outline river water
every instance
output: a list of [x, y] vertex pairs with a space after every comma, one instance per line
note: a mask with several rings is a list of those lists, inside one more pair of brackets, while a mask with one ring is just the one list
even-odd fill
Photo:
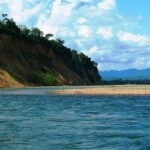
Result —
[[0, 91], [0, 150], [88, 150], [86, 149], [95, 150], [150, 150], [150, 96], [76, 96], [50, 95], [46, 93], [50, 90], [57, 89], [59, 88], [32, 88], [30, 89], [4, 89]]

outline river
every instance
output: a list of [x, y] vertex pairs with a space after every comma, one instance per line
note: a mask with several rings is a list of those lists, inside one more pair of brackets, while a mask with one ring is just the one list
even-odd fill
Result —
[[88, 150], [86, 149], [95, 150], [150, 150], [150, 96], [100, 96], [60, 95], [52, 95], [48, 94], [48, 90], [62, 89], [62, 87], [53, 87], [49, 88], [38, 88], [16, 89], [1, 89], [0, 92], [0, 150]]

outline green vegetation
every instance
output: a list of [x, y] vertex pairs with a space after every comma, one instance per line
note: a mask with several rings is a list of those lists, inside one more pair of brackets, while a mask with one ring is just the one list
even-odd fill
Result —
[[56, 78], [52, 71], [51, 71], [47, 68], [42, 69], [39, 73], [34, 74], [29, 77], [30, 82], [34, 83], [35, 84], [44, 85], [48, 85], [46, 86], [51, 85], [56, 85]]
[[[97, 68], [97, 64], [84, 54], [83, 53], [79, 53], [75, 50], [73, 50], [64, 46], [64, 40], [60, 39], [53, 39], [53, 35], [54, 34], [50, 33], [45, 34], [37, 28], [28, 29], [25, 25], [19, 25], [19, 26], [15, 23], [13, 19], [9, 19], [7, 14], [3, 14], [2, 16], [2, 20], [0, 20], [0, 33], [3, 34], [11, 35], [11, 36], [15, 37], [15, 39], [23, 40], [33, 45], [38, 43], [47, 48], [47, 55], [51, 49], [53, 52], [59, 59], [62, 62], [69, 68], [73, 71], [77, 73], [83, 80], [86, 76], [93, 83], [97, 81], [101, 81], [101, 77], [99, 75]], [[42, 71], [37, 74], [30, 77], [31, 80], [36, 83], [47, 84], [52, 84], [56, 82], [56, 79], [54, 75], [51, 71], [45, 72]], [[92, 71], [95, 73], [93, 77]]]

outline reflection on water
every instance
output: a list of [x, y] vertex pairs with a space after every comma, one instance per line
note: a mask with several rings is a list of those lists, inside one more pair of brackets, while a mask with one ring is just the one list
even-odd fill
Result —
[[150, 96], [62, 96], [45, 94], [50, 89], [27, 89], [17, 90], [15, 89], [10, 91], [6, 90], [1, 91], [0, 98], [0, 150], [60, 150], [88, 149], [97, 150], [150, 150]]
[[[44, 95], [49, 93], [47, 92], [53, 90], [57, 90], [62, 89], [60, 90], [67, 89], [75, 89], [90, 88], [87, 86], [63, 86], [65, 87], [61, 86], [60, 87], [58, 86], [55, 86], [51, 87], [47, 87], [43, 88], [45, 87], [38, 88], [40, 87], [36, 88], [22, 88], [16, 89], [18, 88], [2, 89], [4, 88], [0, 89], [0, 95], [4, 94], [9, 95], [9, 94], [13, 95], [11, 94], [16, 95]], [[90, 87], [94, 87], [96, 86], [92, 86]]]
[[17, 88], [12, 89], [14, 88], [10, 89], [0, 89], [0, 94], [3, 95], [1, 94], [10, 95], [8, 94], [15, 95], [43, 95], [48, 94], [48, 91], [53, 90], [61, 89], [70, 88], [68, 87], [54, 87], [44, 88], [40, 87], [42, 88], [21, 88], [17, 89]]

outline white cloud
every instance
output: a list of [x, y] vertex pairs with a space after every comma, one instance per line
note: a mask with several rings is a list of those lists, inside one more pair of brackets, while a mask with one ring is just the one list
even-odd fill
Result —
[[[147, 65], [147, 67], [150, 63], [145, 63], [149, 61], [150, 53], [150, 36], [146, 33], [147, 29], [142, 30], [142, 22], [144, 17], [140, 15], [132, 17], [132, 13], [128, 18], [119, 13], [117, 9], [117, 0], [47, 0], [43, 2], [42, 0], [0, 0], [0, 5], [2, 6], [0, 9], [0, 13], [8, 12], [9, 16], [14, 18], [17, 23], [26, 24], [26, 25], [35, 26], [39, 28], [46, 33], [52, 33], [55, 35], [54, 38], [60, 37], [65, 40], [65, 44], [71, 48], [84, 52], [95, 61], [98, 63], [100, 68], [104, 70], [115, 69], [123, 69], [131, 67], [140, 68]], [[136, 31], [140, 31], [140, 34], [133, 34], [138, 32]]]
[[116, 18], [117, 17], [122, 20], [123, 18], [124, 17], [118, 14], [116, 14]]
[[91, 55], [96, 54], [99, 50], [100, 48], [98, 46], [94, 46], [92, 47], [88, 50], [87, 50], [83, 52], [90, 56]]
[[89, 38], [91, 36], [92, 32], [91, 28], [89, 26], [85, 25], [81, 25], [79, 26], [78, 27], [78, 34], [83, 37], [85, 38]]
[[[72, 16], [73, 10], [76, 3], [75, 1], [74, 1], [67, 3], [64, 4], [62, 1], [63, 0], [55, 0], [52, 4], [51, 12], [49, 16], [47, 16], [44, 14], [40, 15], [40, 16], [37, 23], [37, 27], [38, 27], [44, 31], [44, 33], [48, 33], [51, 32], [55, 35], [60, 34], [58, 35], [62, 35], [64, 32], [64, 27], [66, 28], [68, 28], [64, 26], [69, 23], [67, 22], [69, 21], [71, 16]], [[65, 31], [66, 31], [64, 35], [69, 34], [68, 36], [73, 36], [73, 35], [72, 31], [66, 29]]]
[[72, 15], [73, 7], [74, 9], [75, 4], [74, 2], [65, 4], [62, 3], [62, 0], [55, 0], [52, 5], [52, 9], [50, 19], [49, 21], [54, 24], [57, 23], [57, 24], [62, 23], [68, 20], [68, 18]]
[[[24, 1], [22, 0], [4, 0], [4, 2], [2, 3], [7, 4], [9, 11], [8, 13], [9, 17], [13, 18], [17, 23], [23, 23], [27, 22], [30, 17], [38, 13], [39, 10], [41, 9], [42, 3], [39, 3], [34, 6], [35, 7], [29, 8], [24, 8]], [[31, 3], [35, 0], [29, 0], [26, 2], [31, 2]]]
[[150, 43], [150, 38], [146, 36], [138, 34], [135, 34], [128, 32], [119, 31], [117, 35], [120, 41], [122, 42], [131, 43], [129, 42], [134, 43], [135, 43], [139, 45], [144, 45], [148, 43], [149, 41]]
[[103, 10], [111, 10], [115, 8], [116, 7], [116, 3], [115, 0], [103, 0], [103, 1], [98, 3], [98, 7]]
[[37, 2], [37, 0], [26, 0], [26, 2], [33, 3]]
[[51, 22], [49, 22], [49, 18], [47, 18], [43, 13], [39, 18], [37, 23], [37, 27], [38, 27], [42, 30], [43, 30], [44, 33], [51, 33], [51, 32], [55, 35], [57, 33], [58, 29], [57, 27], [51, 24]]
[[83, 2], [90, 2], [94, 0], [92, 0], [80, 0]]
[[113, 37], [113, 35], [112, 28], [110, 27], [100, 27], [97, 32], [97, 34], [101, 35], [103, 38], [107, 40]]
[[82, 48], [80, 47], [83, 47], [83, 42], [81, 40], [77, 39], [74, 40], [75, 42], [78, 46], [78, 47]]
[[79, 18], [77, 21], [77, 23], [82, 24], [86, 23], [87, 21], [87, 19], [85, 18]]
[[144, 69], [145, 68], [149, 68], [150, 66], [150, 59], [149, 58], [150, 56], [149, 55], [147, 56], [141, 56], [137, 58], [136, 57], [132, 65], [134, 67], [132, 68]]

